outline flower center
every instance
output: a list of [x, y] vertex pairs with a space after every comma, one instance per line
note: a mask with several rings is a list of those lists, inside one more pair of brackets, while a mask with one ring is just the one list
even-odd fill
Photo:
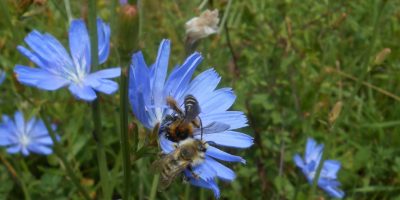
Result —
[[29, 137], [30, 136], [25, 135], [27, 134], [22, 134], [19, 139], [20, 140], [20, 144], [24, 147], [27, 147], [31, 141]]

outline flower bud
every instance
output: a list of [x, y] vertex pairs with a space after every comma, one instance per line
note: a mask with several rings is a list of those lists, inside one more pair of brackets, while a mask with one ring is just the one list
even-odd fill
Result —
[[198, 39], [204, 38], [210, 35], [218, 32], [218, 22], [219, 24], [218, 10], [216, 9], [212, 11], [208, 10], [204, 11], [199, 17], [195, 17], [186, 22], [185, 26], [186, 32], [187, 42], [191, 43], [191, 44], [195, 43]]
[[138, 46], [137, 35], [138, 37], [138, 14], [136, 6], [128, 4], [125, 4], [120, 7], [119, 13], [118, 28], [118, 36], [117, 43], [118, 47], [117, 48], [119, 52], [121, 57], [121, 61], [124, 63], [128, 63], [133, 52], [137, 50]]

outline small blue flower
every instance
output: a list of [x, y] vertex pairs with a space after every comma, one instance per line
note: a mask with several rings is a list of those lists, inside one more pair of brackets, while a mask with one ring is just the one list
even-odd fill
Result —
[[4, 82], [6, 75], [6, 73], [4, 71], [0, 70], [0, 85]]
[[[48, 155], [52, 153], [52, 148], [53, 142], [43, 122], [43, 121], [32, 118], [26, 122], [22, 113], [18, 111], [15, 114], [13, 119], [7, 116], [3, 116], [2, 119], [3, 122], [0, 125], [0, 146], [5, 146], [8, 153], [13, 154], [20, 152], [25, 156], [27, 156], [32, 152], [37, 154]], [[53, 127], [54, 131], [56, 128], [54, 125]]]
[[[168, 96], [172, 97], [177, 101], [178, 105], [183, 105], [184, 97], [190, 94], [194, 96], [199, 103], [201, 110], [200, 117], [204, 128], [215, 122], [219, 122], [231, 126], [227, 130], [210, 132], [205, 129], [202, 139], [208, 143], [204, 162], [194, 167], [193, 171], [201, 178], [194, 178], [188, 169], [184, 173], [191, 184], [201, 187], [213, 190], [216, 197], [219, 197], [220, 193], [219, 189], [215, 181], [216, 177], [224, 181], [233, 181], [235, 177], [235, 173], [230, 169], [218, 162], [216, 159], [229, 162], [238, 162], [245, 163], [244, 159], [238, 156], [232, 155], [220, 150], [216, 146], [238, 148], [249, 148], [253, 143], [253, 137], [234, 130], [247, 126], [247, 119], [243, 113], [239, 111], [228, 111], [234, 102], [236, 97], [231, 88], [226, 88], [216, 89], [217, 86], [221, 79], [214, 69], [209, 69], [201, 73], [191, 81], [192, 76], [196, 68], [203, 58], [198, 52], [194, 53], [187, 58], [183, 64], [172, 69], [172, 70], [167, 78], [168, 63], [170, 52], [170, 40], [163, 40], [160, 45], [157, 57], [155, 63], [148, 67], [144, 60], [142, 53], [139, 52], [133, 55], [130, 73], [129, 88], [129, 97], [133, 112], [140, 122], [148, 129], [152, 129], [158, 124], [162, 124], [165, 117], [174, 113], [167, 105], [166, 100]], [[168, 153], [173, 152], [175, 143], [167, 139], [164, 133], [160, 132], [159, 142], [163, 152]], [[201, 139], [200, 135], [196, 135], [194, 139]]]
[[[306, 146], [306, 150], [304, 160], [298, 154], [294, 156], [294, 161], [296, 164], [302, 171], [306, 177], [309, 183], [312, 184], [322, 157], [324, 147], [322, 143], [318, 145], [314, 139], [308, 138]], [[318, 182], [318, 186], [326, 192], [331, 196], [335, 198], [344, 198], [344, 192], [338, 188], [340, 186], [340, 182], [337, 181], [337, 173], [341, 166], [340, 162], [333, 160], [324, 160], [323, 165], [322, 170], [321, 170]]]
[[[112, 78], [119, 77], [121, 72], [119, 67], [102, 70], [92, 73], [91, 74], [90, 41], [87, 29], [83, 20], [80, 19], [72, 21], [69, 31], [69, 39], [70, 55], [58, 40], [48, 33], [43, 34], [35, 30], [28, 34], [25, 40], [31, 50], [19, 45], [18, 50], [40, 68], [32, 68], [27, 66], [17, 65], [14, 70], [16, 74], [18, 81], [27, 85], [36, 87], [43, 90], [56, 90], [68, 86], [71, 93], [80, 100], [91, 101], [97, 98], [96, 94], [94, 90], [107, 94], [112, 94], [118, 90], [118, 84], [108, 79]], [[107, 59], [109, 54], [110, 38], [110, 27], [100, 19], [97, 19], [98, 37], [98, 48], [99, 64], [104, 63]]]

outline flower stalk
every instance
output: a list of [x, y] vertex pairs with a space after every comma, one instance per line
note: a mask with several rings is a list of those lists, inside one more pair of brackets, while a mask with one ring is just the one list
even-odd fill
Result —
[[[106, 156], [104, 143], [102, 131], [101, 114], [100, 107], [98, 98], [92, 102], [92, 115], [94, 126], [94, 132], [93, 134], [95, 138], [97, 146], [96, 151], [97, 149], [97, 154], [98, 162], [100, 173], [100, 182], [103, 194], [103, 199], [111, 199], [111, 194], [112, 192], [109, 186], [110, 181], [108, 171]], [[96, 11], [96, 0], [89, 0], [88, 4], [88, 20], [90, 41], [91, 57], [91, 69], [95, 69], [98, 65], [99, 61], [98, 60], [98, 45], [97, 24], [96, 20], [97, 16]]]
[[129, 74], [126, 69], [123, 69], [121, 77], [120, 87], [121, 85], [120, 94], [120, 98], [121, 110], [120, 115], [121, 127], [120, 132], [121, 130], [120, 140], [122, 152], [124, 177], [123, 178], [123, 199], [129, 200], [131, 186], [130, 185], [131, 175], [130, 164], [131, 166], [130, 160], [129, 147], [128, 124], [128, 112], [129, 108], [128, 103], [128, 79]]
[[[128, 113], [130, 109], [129, 107], [128, 98], [129, 62], [130, 63], [132, 53], [137, 50], [138, 46], [138, 31], [139, 23], [138, 19], [137, 10], [136, 6], [126, 3], [120, 7], [120, 10], [118, 22], [118, 31], [117, 46], [118, 52], [120, 56], [120, 61], [122, 68], [122, 72], [120, 82], [120, 109], [121, 107], [120, 116], [120, 141], [122, 154], [123, 168], [123, 192], [122, 196], [124, 200], [130, 200], [131, 184], [131, 162], [130, 151], [129, 136], [128, 132], [129, 128], [128, 121]], [[134, 142], [134, 147], [138, 145], [136, 139]], [[136, 148], [134, 148], [133, 154], [136, 152]], [[136, 138], [136, 134], [134, 137]]]

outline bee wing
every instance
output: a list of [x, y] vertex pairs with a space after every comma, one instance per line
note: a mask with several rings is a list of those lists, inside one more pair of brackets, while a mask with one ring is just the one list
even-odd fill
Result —
[[230, 125], [219, 122], [213, 122], [208, 125], [202, 128], [198, 128], [195, 130], [193, 135], [200, 135], [203, 130], [203, 134], [208, 134], [222, 132], [228, 130], [230, 127]]
[[174, 165], [168, 172], [168, 176], [160, 176], [160, 179], [159, 190], [164, 190], [169, 187], [173, 180], [178, 176], [187, 168], [190, 163], [190, 161], [178, 161], [178, 164]]
[[184, 100], [185, 115], [185, 119], [188, 123], [189, 122], [196, 119], [200, 113], [201, 111], [199, 104], [195, 97], [191, 95], [187, 95]]

